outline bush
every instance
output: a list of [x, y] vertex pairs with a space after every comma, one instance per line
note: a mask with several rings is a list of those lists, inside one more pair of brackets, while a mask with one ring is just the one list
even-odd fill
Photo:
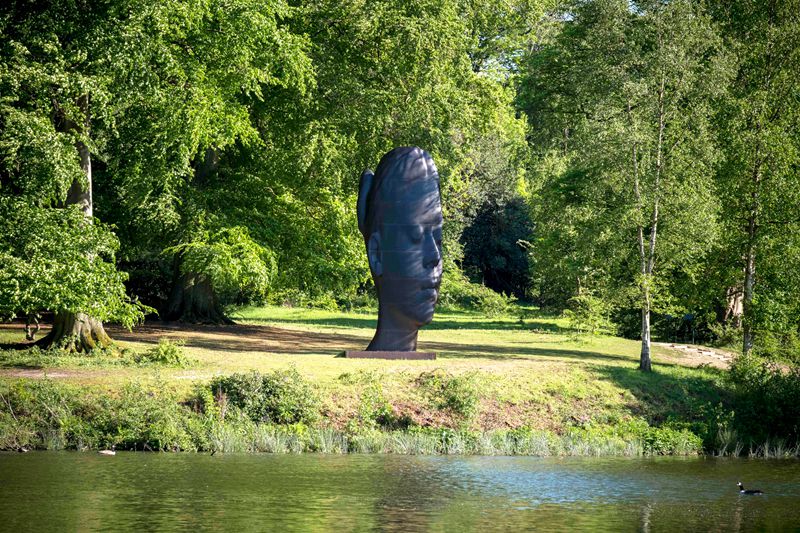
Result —
[[252, 420], [258, 422], [269, 422], [278, 424], [311, 423], [315, 422], [319, 416], [320, 401], [314, 386], [302, 377], [294, 367], [284, 370], [278, 370], [263, 375], [256, 371], [248, 373], [238, 373], [212, 381], [210, 388], [217, 398], [217, 402], [225, 402], [240, 409]]
[[[312, 294], [298, 289], [291, 288], [287, 289], [278, 289], [272, 292], [269, 298], [269, 303], [285, 307], [296, 308], [312, 308], [333, 311], [339, 310], [341, 306], [332, 292], [328, 291], [323, 291]], [[346, 301], [342, 304], [346, 307]]]
[[734, 403], [735, 423], [739, 432], [754, 441], [760, 443], [772, 438], [788, 439], [793, 442], [800, 442], [800, 366], [785, 368], [754, 355], [736, 357], [728, 374], [728, 379], [734, 391]]
[[48, 449], [114, 447], [122, 449], [181, 450], [196, 450], [190, 430], [193, 414], [180, 404], [173, 395], [162, 390], [157, 394], [134, 384], [125, 385], [119, 396], [96, 396], [87, 390], [46, 380], [31, 382], [19, 382], [0, 390], [0, 401], [11, 417], [0, 416], [0, 449], [18, 449], [24, 447], [44, 448]]
[[507, 311], [514, 299], [498, 293], [482, 285], [472, 283], [459, 271], [446, 271], [443, 277], [440, 290], [439, 303], [444, 306], [480, 311], [487, 316], [497, 316]]
[[184, 343], [183, 341], [174, 341], [167, 338], [161, 338], [157, 346], [135, 356], [136, 362], [140, 364], [158, 364], [168, 366], [185, 367], [190, 365], [192, 361], [184, 354], [182, 347]]
[[735, 347], [740, 348], [742, 344], [742, 328], [730, 324], [712, 323], [708, 326], [713, 339], [713, 346], [720, 347]]
[[479, 394], [477, 383], [476, 374], [470, 373], [454, 376], [440, 369], [422, 373], [417, 380], [417, 385], [422, 389], [423, 393], [437, 409], [445, 409], [462, 418], [464, 422], [469, 422], [477, 415], [479, 403]]
[[800, 335], [797, 331], [778, 332], [759, 330], [756, 334], [756, 342], [753, 350], [755, 355], [772, 359], [773, 358], [791, 363], [795, 365], [800, 365]]
[[600, 333], [615, 334], [615, 327], [610, 318], [612, 307], [606, 300], [596, 297], [590, 293], [586, 293], [572, 298], [568, 301], [569, 309], [564, 310], [564, 315], [568, 320], [570, 327], [578, 332], [594, 334]]
[[190, 450], [194, 449], [193, 440], [187, 431], [186, 422], [189, 412], [177, 402], [177, 398], [161, 390], [159, 394], [143, 389], [139, 384], [128, 384], [123, 388], [119, 397], [101, 396], [96, 414], [89, 420], [97, 432], [101, 444], [107, 447], [119, 447], [125, 449], [145, 449], [171, 451]]

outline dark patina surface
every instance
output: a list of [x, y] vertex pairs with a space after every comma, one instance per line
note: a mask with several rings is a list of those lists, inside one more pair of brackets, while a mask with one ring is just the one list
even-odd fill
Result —
[[364, 238], [370, 268], [378, 294], [379, 310], [377, 331], [366, 350], [389, 352], [415, 352], [419, 328], [431, 322], [438, 297], [442, 273], [442, 217], [439, 176], [431, 155], [417, 147], [399, 147], [383, 156], [374, 174], [366, 169], [361, 176], [357, 209], [359, 228]]

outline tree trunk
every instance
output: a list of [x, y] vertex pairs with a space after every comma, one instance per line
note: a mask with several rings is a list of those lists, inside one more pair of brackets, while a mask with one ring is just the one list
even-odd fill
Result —
[[[35, 344], [43, 348], [60, 347], [72, 352], [88, 352], [97, 347], [104, 348], [111, 344], [111, 339], [105, 331], [101, 321], [82, 313], [60, 312], [55, 316], [53, 328], [50, 333]], [[79, 205], [87, 219], [87, 223], [91, 224], [93, 214], [91, 158], [89, 148], [84, 142], [79, 140], [75, 143], [80, 157], [82, 170], [86, 180], [85, 188], [78, 179], [72, 183], [67, 195], [65, 205]], [[88, 135], [89, 127], [89, 119], [88, 94], [78, 98], [78, 105], [84, 116], [83, 132]], [[80, 130], [80, 127], [70, 120], [64, 119], [64, 127], [66, 131], [75, 130]]]
[[188, 273], [180, 275], [174, 284], [164, 317], [167, 320], [178, 320], [193, 323], [224, 324], [234, 324], [234, 322], [225, 315], [214, 291], [211, 283], [206, 276], [201, 274]]
[[64, 312], [56, 315], [52, 329], [47, 335], [34, 344], [45, 348], [61, 348], [70, 352], [82, 352], [87, 353], [95, 348], [108, 346], [111, 342], [111, 338], [106, 333], [103, 327], [102, 322], [83, 313], [70, 313]]
[[748, 241], [745, 260], [745, 268], [743, 302], [743, 354], [748, 355], [752, 350], [754, 342], [754, 335], [752, 327], [752, 305], [754, 294], [755, 272], [756, 267], [755, 262], [756, 257], [755, 242], [756, 228], [755, 215], [750, 218], [748, 230]]
[[[653, 209], [650, 223], [648, 248], [645, 253], [644, 233], [641, 222], [638, 228], [638, 242], [640, 253], [642, 280], [642, 309], [641, 348], [639, 370], [647, 372], [651, 372], [651, 335], [650, 316], [651, 300], [649, 292], [655, 265], [655, 255], [658, 231], [661, 180], [664, 168], [663, 144], [665, 125], [664, 97], [665, 93], [665, 79], [662, 77], [658, 94], [658, 138], [656, 148], [656, 161], [655, 178], [653, 194]], [[638, 167], [637, 169], [636, 190], [637, 204], [641, 206], [641, 195], [638, 185]]]
[[743, 354], [748, 355], [752, 350], [754, 343], [754, 334], [752, 326], [752, 306], [754, 295], [756, 260], [756, 241], [758, 236], [759, 224], [758, 217], [760, 206], [761, 167], [760, 152], [760, 142], [755, 148], [755, 161], [752, 175], [753, 187], [748, 219], [747, 234], [747, 241], [745, 257], [745, 268], [743, 302]]
[[[642, 309], [641, 334], [642, 339], [641, 348], [639, 370], [649, 372], [652, 370], [651, 365], [651, 339], [650, 316], [649, 304], [644, 304]], [[649, 294], [644, 297], [649, 299]]]

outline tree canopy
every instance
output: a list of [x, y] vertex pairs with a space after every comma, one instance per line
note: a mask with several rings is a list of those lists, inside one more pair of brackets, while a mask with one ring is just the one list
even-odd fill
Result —
[[444, 218], [445, 303], [499, 300], [457, 296], [493, 289], [553, 310], [600, 314], [587, 321], [642, 340], [642, 369], [649, 369], [649, 340], [691, 334], [705, 340], [739, 338], [743, 350], [795, 359], [800, 348], [799, 146], [800, 4], [796, 1], [457, 0], [167, 1], [13, 0], [0, 7], [0, 311], [3, 319], [47, 311], [91, 318], [100, 341], [101, 320], [133, 325], [149, 314], [166, 319], [225, 322], [231, 306], [264, 301], [342, 307], [370, 297], [371, 281], [355, 216], [358, 175], [395, 146], [419, 145], [432, 154], [441, 173]]

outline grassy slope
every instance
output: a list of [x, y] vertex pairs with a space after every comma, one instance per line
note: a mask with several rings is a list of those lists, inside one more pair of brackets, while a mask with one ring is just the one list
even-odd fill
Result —
[[[720, 386], [720, 370], [686, 367], [683, 355], [656, 347], [654, 351], [654, 373], [645, 375], [637, 371], [639, 342], [612, 337], [596, 336], [579, 338], [571, 334], [562, 320], [542, 315], [533, 310], [519, 309], [516, 316], [488, 318], [472, 313], [441, 311], [420, 335], [419, 350], [438, 352], [437, 361], [395, 361], [351, 360], [333, 357], [343, 349], [362, 349], [370, 339], [376, 322], [372, 313], [349, 313], [275, 307], [241, 309], [236, 316], [242, 328], [142, 328], [131, 333], [117, 332], [120, 345], [139, 352], [150, 347], [159, 337], [184, 338], [186, 354], [198, 362], [187, 368], [123, 366], [110, 359], [88, 360], [84, 357], [39, 358], [22, 352], [7, 352], [0, 357], [0, 379], [18, 380], [23, 366], [35, 376], [37, 368], [61, 380], [112, 390], [130, 381], [171, 386], [188, 394], [193, 382], [219, 375], [256, 369], [263, 371], [295, 365], [299, 372], [321, 386], [329, 423], [340, 428], [356, 415], [367, 383], [378, 384], [396, 412], [424, 425], [455, 425], [458, 421], [448, 413], [431, 406], [415, 383], [421, 373], [441, 368], [452, 375], [470, 374], [481, 395], [480, 410], [472, 425], [485, 429], [525, 426], [559, 431], [566, 426], [616, 423], [634, 417], [642, 417], [655, 426], [668, 421], [693, 422], [705, 419], [724, 393]], [[19, 339], [19, 332], [0, 331], [0, 343]]]

